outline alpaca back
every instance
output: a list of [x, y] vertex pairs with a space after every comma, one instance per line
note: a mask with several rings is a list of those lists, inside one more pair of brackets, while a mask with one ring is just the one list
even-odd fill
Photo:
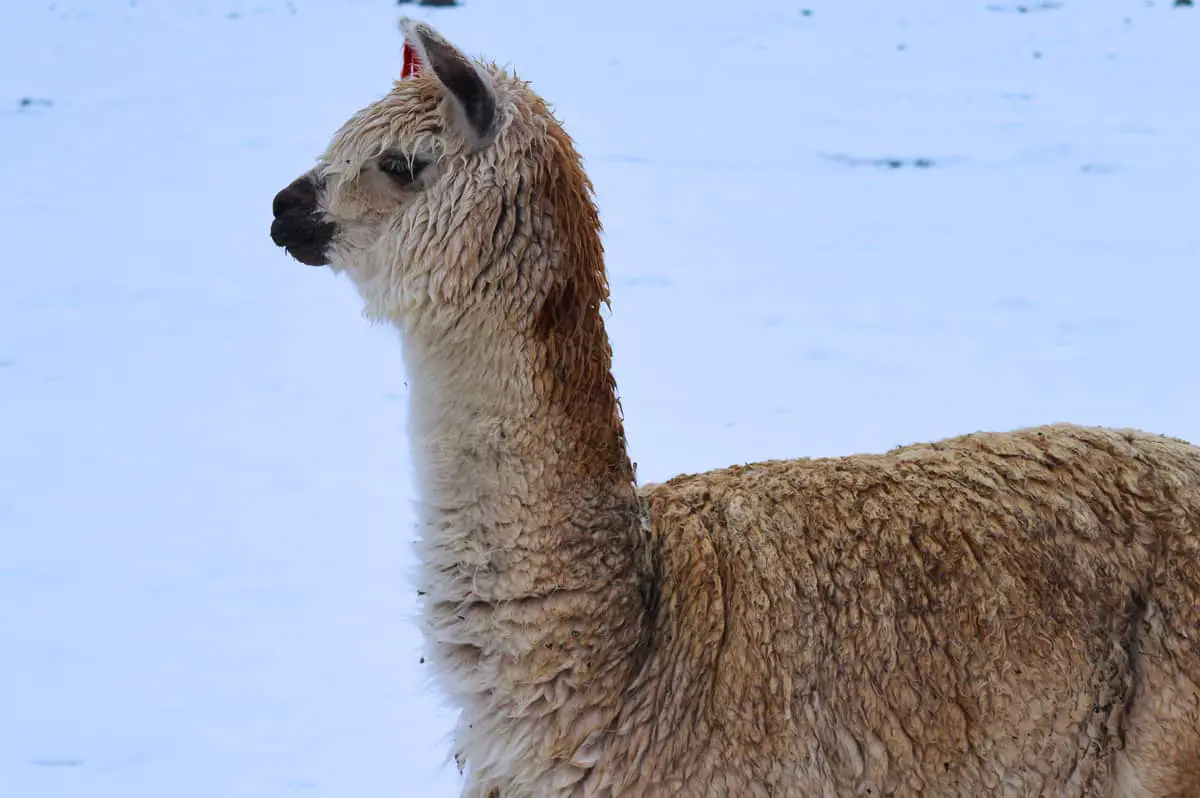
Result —
[[1136, 753], [1139, 740], [1126, 740], [1131, 702], [1139, 687], [1141, 652], [1153, 650], [1168, 658], [1170, 676], [1190, 685], [1142, 736], [1177, 737], [1153, 756], [1184, 773], [1200, 748], [1200, 695], [1200, 450], [1181, 441], [1133, 432], [1054, 426], [1003, 434], [978, 434], [873, 456], [768, 462], [673, 479], [644, 489], [659, 587], [655, 645], [641, 682], [631, 691], [613, 754], [629, 763], [628, 784], [662, 783], [666, 794], [855, 795], [1106, 794], [1126, 744]]

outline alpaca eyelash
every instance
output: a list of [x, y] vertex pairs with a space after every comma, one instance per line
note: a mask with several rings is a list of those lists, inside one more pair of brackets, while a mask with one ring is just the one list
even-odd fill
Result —
[[416, 157], [412, 157], [402, 154], [384, 155], [378, 162], [379, 169], [401, 185], [409, 185], [415, 182], [423, 171], [429, 166], [429, 161]]

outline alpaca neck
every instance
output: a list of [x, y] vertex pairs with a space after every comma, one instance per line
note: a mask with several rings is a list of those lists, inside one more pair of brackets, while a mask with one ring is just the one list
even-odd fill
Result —
[[[411, 426], [421, 507], [421, 589], [424, 593], [426, 629], [439, 676], [464, 711], [460, 740], [472, 765], [487, 768], [487, 762], [528, 761], [531, 747], [553, 757], [569, 756], [588, 734], [610, 720], [620, 694], [633, 677], [645, 628], [646, 574], [639, 510], [608, 362], [608, 346], [598, 312], [567, 337], [477, 331], [460, 336], [405, 334], [405, 349], [412, 389]], [[516, 729], [523, 722], [530, 724], [527, 735]]]
[[[539, 343], [492, 333], [448, 344], [424, 347], [407, 336], [405, 347], [412, 388], [410, 424], [426, 538], [436, 549], [451, 551], [469, 567], [475, 594], [481, 591], [479, 568], [506, 577], [496, 582], [494, 599], [503, 600], [544, 593], [548, 585], [539, 584], [521, 588], [512, 582], [513, 575], [487, 559], [472, 561], [464, 544], [482, 545], [479, 555], [499, 554], [510, 548], [522, 549], [535, 541], [541, 549], [553, 545], [556, 537], [572, 535], [571, 524], [606, 522], [628, 521], [638, 514], [632, 469], [626, 452], [617, 402], [607, 365], [599, 377], [584, 384], [572, 379], [567, 367], [540, 364], [529, 354]], [[558, 585], [562, 573], [528, 573]], [[534, 527], [548, 526], [547, 537], [530, 539]]]

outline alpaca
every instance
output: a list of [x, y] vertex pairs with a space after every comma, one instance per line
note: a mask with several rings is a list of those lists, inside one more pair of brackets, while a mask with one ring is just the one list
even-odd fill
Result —
[[398, 328], [411, 387], [410, 426], [419, 501], [418, 543], [423, 629], [438, 683], [460, 714], [456, 752], [470, 798], [621, 796], [1200, 796], [1200, 450], [1183, 441], [1135, 431], [1056, 425], [1004, 433], [978, 433], [875, 455], [763, 462], [638, 487], [627, 452], [601, 309], [609, 300], [596, 206], [575, 147], [543, 100], [513, 74], [465, 55], [427, 24], [404, 19], [405, 73], [388, 94], [348, 119], [314, 167], [277, 194], [271, 236], [299, 261], [349, 275], [369, 316]]

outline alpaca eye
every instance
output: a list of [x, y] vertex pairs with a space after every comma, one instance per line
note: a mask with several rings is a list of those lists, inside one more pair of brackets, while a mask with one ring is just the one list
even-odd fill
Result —
[[415, 182], [423, 170], [429, 165], [428, 161], [415, 157], [411, 157], [398, 153], [385, 155], [378, 162], [379, 169], [399, 184], [406, 186]]

